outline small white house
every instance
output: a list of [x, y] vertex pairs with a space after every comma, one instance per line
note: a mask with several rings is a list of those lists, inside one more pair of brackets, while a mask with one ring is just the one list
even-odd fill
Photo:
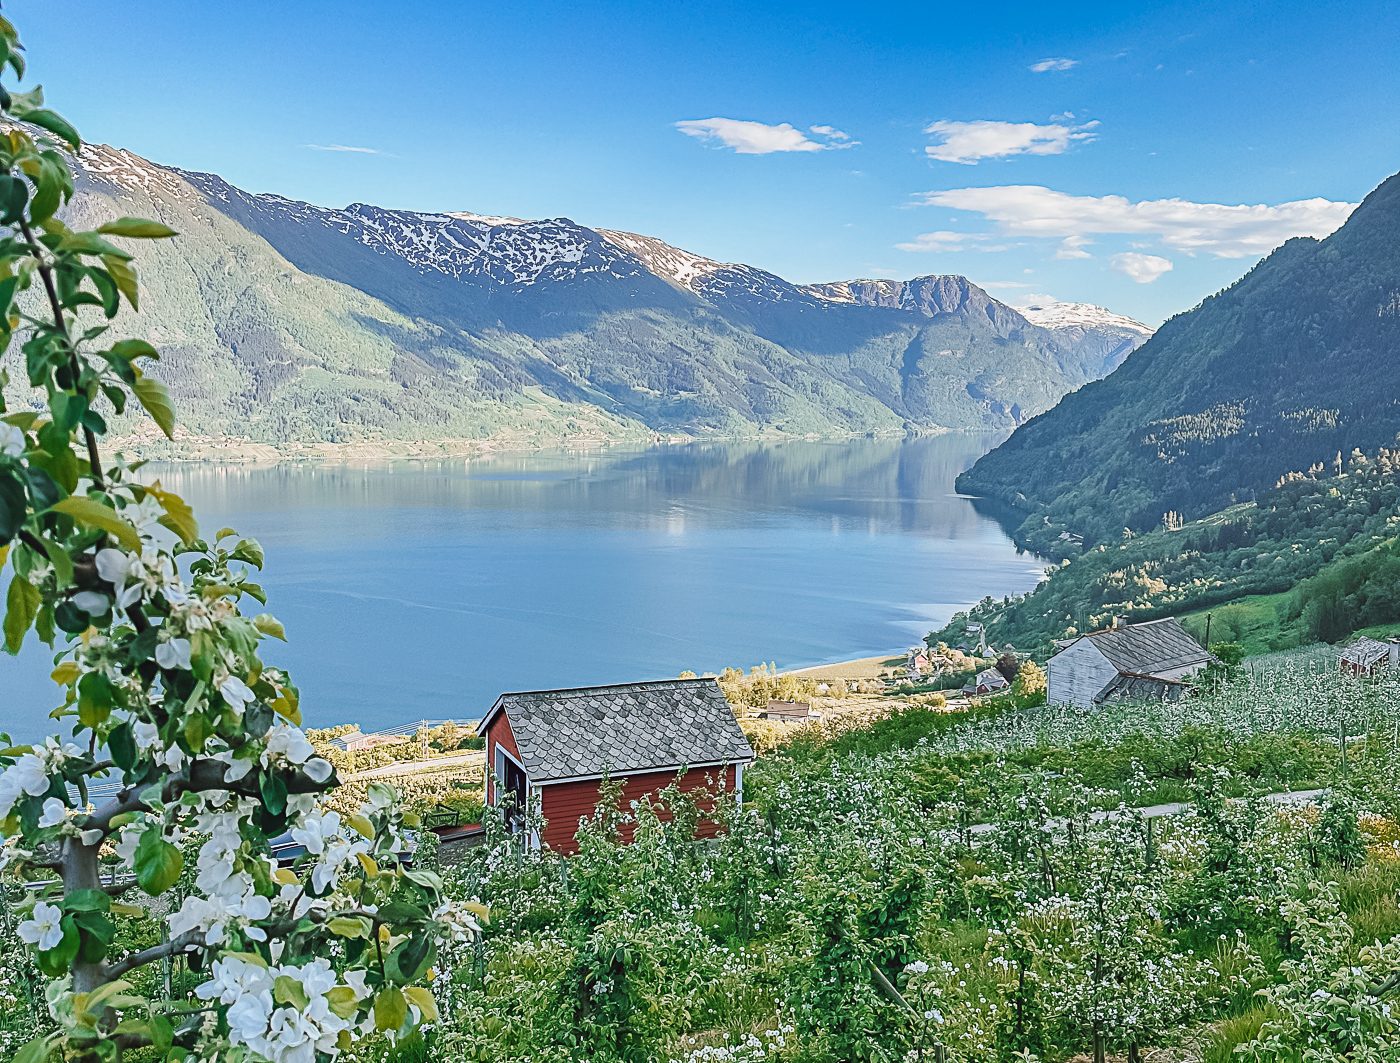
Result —
[[1087, 707], [1109, 700], [1122, 698], [1175, 700], [1181, 693], [1182, 681], [1216, 659], [1193, 639], [1174, 617], [1139, 624], [1119, 625], [1061, 643], [1061, 651], [1047, 661], [1047, 699], [1053, 704], [1070, 704]]

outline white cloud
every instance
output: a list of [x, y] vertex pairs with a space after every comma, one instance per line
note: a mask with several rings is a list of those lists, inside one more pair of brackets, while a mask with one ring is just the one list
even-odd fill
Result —
[[1063, 71], [1070, 69], [1078, 64], [1077, 60], [1060, 57], [1053, 57], [1044, 59], [1033, 64], [1028, 68], [1034, 72]]
[[1017, 297], [1010, 305], [1017, 307], [1051, 306], [1060, 302], [1059, 298], [1046, 293], [1029, 293]]
[[716, 117], [702, 120], [686, 120], [675, 123], [676, 128], [687, 135], [706, 142], [717, 141], [723, 146], [732, 148], [739, 154], [766, 154], [778, 152], [810, 152], [855, 146], [858, 142], [851, 139], [849, 135], [829, 126], [812, 126], [810, 131], [828, 139], [824, 142], [813, 140], [789, 123], [770, 125], [758, 122]]
[[1113, 256], [1110, 263], [1113, 270], [1140, 284], [1152, 283], [1164, 273], [1173, 270], [1173, 264], [1170, 260], [1157, 256], [1143, 254], [1139, 252], [1125, 252]]
[[1093, 257], [1090, 253], [1082, 250], [1082, 246], [1094, 243], [1087, 236], [1077, 235], [1067, 237], [1061, 241], [1061, 245], [1054, 255], [1055, 259], [1063, 260], [1084, 259]]
[[913, 241], [895, 245], [898, 249], [913, 252], [963, 251], [968, 244], [987, 238], [981, 234], [969, 234], [946, 231], [938, 231], [918, 235]]
[[1170, 248], [1192, 255], [1205, 251], [1221, 259], [1264, 254], [1291, 237], [1307, 235], [1322, 238], [1339, 228], [1357, 204], [1315, 198], [1276, 205], [1233, 206], [1172, 199], [1133, 202], [1122, 196], [1076, 196], [1039, 186], [997, 186], [928, 192], [919, 202], [926, 205], [978, 212], [997, 224], [1003, 235], [1077, 239], [1088, 234], [1151, 234]]
[[308, 144], [304, 146], [313, 150], [323, 151], [346, 152], [372, 154], [388, 154], [377, 149], [363, 147], [339, 145], [322, 145]]
[[1052, 155], [1065, 153], [1075, 141], [1093, 140], [1095, 134], [1090, 132], [1099, 122], [1091, 122], [1078, 127], [1056, 124], [1042, 125], [985, 120], [966, 122], [940, 121], [928, 125], [923, 132], [941, 137], [941, 142], [924, 148], [926, 155], [934, 160], [974, 165], [980, 160], [1023, 154], [1038, 155]]

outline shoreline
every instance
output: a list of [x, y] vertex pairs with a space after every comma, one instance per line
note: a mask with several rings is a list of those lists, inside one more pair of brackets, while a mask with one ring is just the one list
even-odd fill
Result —
[[108, 460], [118, 452], [133, 460], [226, 464], [271, 464], [284, 462], [348, 464], [403, 460], [443, 460], [474, 457], [495, 453], [518, 453], [622, 447], [682, 446], [700, 443], [852, 442], [862, 439], [911, 438], [952, 434], [955, 430], [941, 428], [821, 434], [793, 434], [772, 431], [738, 435], [652, 432], [615, 436], [589, 432], [543, 439], [528, 433], [473, 439], [401, 440], [365, 440], [342, 443], [318, 442], [267, 443], [230, 435], [209, 436], [192, 433], [179, 424], [174, 429], [175, 440], [168, 440], [152, 422], [144, 422], [133, 432], [106, 440], [101, 451]]

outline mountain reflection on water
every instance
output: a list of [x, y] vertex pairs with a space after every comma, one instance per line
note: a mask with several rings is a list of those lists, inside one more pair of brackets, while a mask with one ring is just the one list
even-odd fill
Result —
[[[192, 503], [207, 534], [226, 524], [258, 538], [266, 549], [268, 608], [285, 623], [291, 643], [266, 646], [266, 660], [291, 669], [309, 725], [356, 721], [369, 730], [427, 718], [475, 718], [501, 691], [655, 678], [774, 660], [780, 668], [860, 656], [905, 647], [972, 600], [1030, 589], [1042, 574], [1038, 559], [1018, 553], [999, 526], [952, 492], [954, 478], [1000, 438], [954, 435], [841, 442], [728, 443], [496, 454], [465, 460], [387, 462], [368, 466], [153, 464], [146, 471]], [[19, 658], [0, 661], [0, 726], [18, 738], [38, 736], [56, 699], [47, 675], [53, 656], [31, 640]]]

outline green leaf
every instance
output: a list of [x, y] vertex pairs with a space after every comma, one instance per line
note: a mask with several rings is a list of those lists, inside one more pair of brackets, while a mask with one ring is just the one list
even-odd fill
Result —
[[162, 1015], [152, 1015], [150, 1021], [152, 1043], [158, 1052], [164, 1052], [171, 1048], [173, 1041], [173, 1028], [170, 1022]]
[[97, 232], [103, 234], [130, 238], [153, 239], [172, 237], [179, 234], [176, 231], [160, 223], [135, 217], [123, 217], [98, 227]]
[[5, 649], [12, 654], [18, 654], [24, 636], [37, 615], [42, 599], [41, 592], [23, 577], [16, 575], [11, 582], [7, 596], [7, 610], [4, 623]]
[[280, 975], [275, 979], [273, 997], [278, 1003], [291, 1004], [300, 1011], [304, 1011], [309, 1004], [309, 998], [300, 982], [290, 976]]
[[183, 866], [183, 857], [179, 849], [164, 840], [158, 827], [143, 832], [135, 854], [134, 864], [138, 883], [148, 895], [159, 896], [173, 887], [178, 880]]
[[130, 770], [137, 760], [137, 749], [134, 739], [133, 729], [130, 721], [124, 721], [109, 734], [107, 744], [112, 761], [125, 772]]
[[229, 557], [234, 560], [246, 562], [261, 570], [264, 562], [264, 551], [256, 539], [241, 539]]
[[425, 973], [435, 954], [434, 942], [426, 933], [421, 931], [414, 934], [398, 945], [385, 960], [385, 971], [391, 980], [401, 985], [408, 985], [414, 983]]
[[111, 901], [110, 897], [104, 890], [90, 889], [74, 890], [63, 897], [62, 907], [71, 912], [95, 911], [104, 913], [110, 911]]
[[176, 533], [186, 545], [193, 545], [199, 538], [198, 523], [190, 506], [178, 495], [162, 490], [158, 481], [147, 489], [148, 493], [154, 496], [164, 509], [166, 514], [157, 522]]
[[94, 671], [83, 675], [78, 684], [79, 700], [79, 719], [85, 726], [96, 727], [105, 721], [119, 701], [120, 695], [115, 685], [103, 673]]
[[129, 259], [134, 257], [101, 238], [96, 232], [78, 232], [69, 234], [60, 241], [58, 250], [100, 256], [113, 256], [122, 259]]
[[88, 409], [89, 403], [86, 396], [63, 391], [56, 391], [50, 396], [49, 401], [53, 422], [60, 431], [68, 432], [77, 426]]
[[348, 1019], [358, 1012], [358, 1002], [353, 989], [348, 986], [340, 985], [332, 988], [325, 994], [327, 1002], [332, 1012], [342, 1019]]
[[359, 919], [353, 918], [338, 917], [330, 920], [328, 926], [332, 933], [342, 937], [355, 938], [366, 936], [366, 930], [363, 922]]
[[65, 120], [53, 111], [44, 109], [26, 111], [16, 115], [26, 122], [36, 125], [61, 138], [76, 152], [81, 146], [81, 140], [76, 130]]
[[34, 1039], [21, 1047], [14, 1057], [12, 1063], [45, 1063], [49, 1055], [51, 1044], [57, 1033], [50, 1033]]
[[20, 478], [18, 469], [0, 469], [0, 543], [7, 543], [15, 537], [26, 520], [28, 501], [24, 483]]
[[103, 255], [102, 260], [112, 281], [120, 292], [125, 295], [133, 309], [138, 309], [138, 295], [139, 291], [136, 270], [127, 262], [115, 256]]
[[418, 1007], [425, 1022], [438, 1022], [439, 1015], [435, 1000], [430, 990], [420, 987], [408, 987], [404, 991], [406, 997], [410, 1003]]
[[140, 552], [141, 541], [135, 528], [112, 509], [92, 499], [81, 496], [71, 496], [53, 505], [50, 510], [66, 514], [81, 523], [100, 528], [113, 534], [123, 546], [132, 552]]
[[160, 382], [144, 374], [138, 375], [132, 389], [139, 401], [168, 438], [173, 439], [175, 411], [168, 389]]
[[263, 613], [253, 617], [253, 624], [262, 634], [282, 640], [287, 641], [284, 626], [275, 617], [267, 613]]
[[131, 361], [137, 358], [144, 357], [155, 359], [159, 359], [159, 353], [151, 344], [143, 340], [135, 339], [129, 339], [116, 342], [108, 352], [114, 357], [127, 361]]
[[397, 987], [391, 986], [382, 990], [375, 999], [373, 1007], [376, 1029], [380, 1031], [398, 1030], [403, 1025], [407, 1015], [407, 1002], [402, 992]]

